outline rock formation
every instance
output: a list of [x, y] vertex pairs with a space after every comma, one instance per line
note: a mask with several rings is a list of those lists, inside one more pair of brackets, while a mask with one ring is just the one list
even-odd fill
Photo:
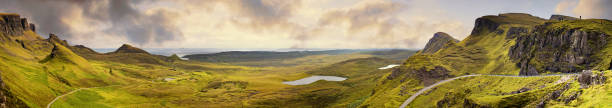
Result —
[[477, 18], [475, 22], [475, 25], [471, 33], [471, 35], [478, 35], [478, 34], [486, 32], [487, 30], [490, 31], [496, 30], [499, 26], [500, 24], [487, 17], [494, 17], [492, 16], [484, 16], [486, 17]]
[[444, 48], [444, 46], [450, 42], [456, 43], [460, 41], [456, 39], [455, 39], [449, 35], [443, 32], [438, 32], [434, 34], [434, 35], [428, 42], [422, 51], [423, 54], [432, 54], [443, 48]]
[[509, 29], [507, 35], [506, 33], [506, 38], [504, 39], [512, 39], [524, 34], [528, 33], [528, 29], [524, 27], [512, 27], [510, 28]]
[[44, 41], [48, 41], [48, 42], [53, 44], [54, 43], [62, 45], [66, 47], [70, 46], [69, 45], [67, 41], [66, 40], [62, 40], [57, 36], [54, 34], [49, 34], [49, 38]]
[[27, 19], [19, 17], [21, 16], [17, 14], [14, 14], [0, 13], [0, 31], [3, 35], [8, 36], [19, 36], [24, 34], [22, 33], [29, 30], [33, 31], [36, 29], [35, 28], [34, 24], [28, 23]]
[[589, 70], [583, 70], [578, 77], [578, 81], [581, 85], [582, 88], [585, 88], [591, 85], [605, 84], [604, 83], [606, 82], [607, 78], [604, 74], [603, 72], [595, 73], [593, 71]]
[[548, 19], [551, 20], [561, 21], [566, 20], [578, 20], [578, 18], [568, 16], [562, 15], [553, 15]]
[[520, 75], [535, 75], [539, 73], [548, 71], [553, 72], [561, 72], [566, 73], [575, 72], [589, 68], [590, 64], [597, 60], [591, 57], [593, 54], [604, 48], [607, 43], [608, 37], [606, 34], [598, 32], [587, 31], [583, 31], [578, 28], [572, 29], [562, 28], [564, 29], [549, 29], [550, 23], [547, 24], [536, 26], [534, 30], [528, 34], [517, 37], [516, 44], [510, 48], [509, 53], [510, 58], [518, 62], [518, 66], [521, 68]]

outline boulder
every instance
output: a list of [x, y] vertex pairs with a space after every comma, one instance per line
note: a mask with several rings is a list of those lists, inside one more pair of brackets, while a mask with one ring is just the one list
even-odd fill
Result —
[[592, 70], [583, 70], [578, 77], [578, 81], [581, 85], [582, 88], [585, 88], [591, 85], [604, 84], [606, 82], [607, 78], [608, 77], [604, 76], [603, 72], [594, 73]]

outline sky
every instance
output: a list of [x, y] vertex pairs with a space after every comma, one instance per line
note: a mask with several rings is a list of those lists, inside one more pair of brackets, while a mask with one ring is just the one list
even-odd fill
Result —
[[502, 13], [526, 13], [547, 19], [553, 14], [558, 14], [586, 18], [599, 18], [612, 19], [612, 0], [0, 0], [0, 12], [11, 13], [18, 13], [36, 25], [38, 34], [46, 38], [50, 32], [73, 44], [79, 44], [94, 48], [116, 48], [125, 43], [145, 48], [326, 48], [358, 49], [371, 48], [401, 48], [418, 49], [423, 48], [427, 41], [435, 32], [445, 32], [458, 39], [464, 39], [471, 31], [476, 18], [487, 15], [496, 15]]

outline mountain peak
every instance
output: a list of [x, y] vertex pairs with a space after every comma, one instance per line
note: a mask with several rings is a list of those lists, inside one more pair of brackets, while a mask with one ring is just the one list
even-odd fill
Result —
[[450, 42], [454, 42], [455, 43], [460, 41], [456, 39], [455, 39], [446, 33], [442, 32], [436, 32], [433, 37], [429, 40], [425, 47], [422, 51], [423, 54], [432, 54], [443, 48], [446, 44]]
[[132, 45], [126, 44], [124, 44], [113, 53], [142, 53], [149, 54], [149, 53], [139, 48], [131, 46]]

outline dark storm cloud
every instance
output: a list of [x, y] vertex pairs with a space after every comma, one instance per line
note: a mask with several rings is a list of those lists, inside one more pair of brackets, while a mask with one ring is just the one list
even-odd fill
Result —
[[145, 1], [115, 0], [67, 0], [63, 1], [57, 0], [0, 0], [0, 9], [4, 12], [12, 12], [17, 13], [27, 17], [37, 24], [39, 32], [44, 34], [51, 33], [55, 33], [68, 38], [92, 38], [87, 36], [77, 36], [71, 30], [80, 28], [70, 28], [70, 23], [78, 16], [90, 21], [105, 23], [112, 25], [106, 30], [99, 31], [115, 36], [126, 36], [129, 41], [142, 45], [148, 45], [150, 44], [157, 45], [167, 41], [183, 39], [183, 35], [175, 25], [173, 17], [177, 16], [176, 13], [161, 9], [153, 10], [152, 14], [147, 14], [138, 10], [133, 6]]

